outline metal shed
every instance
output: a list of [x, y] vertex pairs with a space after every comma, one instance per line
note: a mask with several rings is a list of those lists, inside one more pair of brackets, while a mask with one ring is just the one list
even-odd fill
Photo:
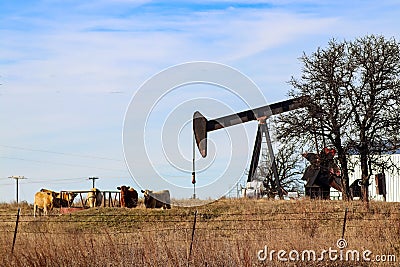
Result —
[[[400, 172], [395, 169], [386, 169], [383, 171], [385, 178], [385, 185], [380, 184], [386, 189], [386, 202], [400, 202]], [[369, 183], [370, 183], [369, 190], [369, 196], [370, 200], [376, 200], [383, 201], [385, 197], [382, 193], [382, 188], [379, 190], [377, 181], [378, 182], [377, 176], [383, 172], [378, 168], [373, 168], [373, 172], [370, 178]], [[356, 179], [361, 179], [361, 169], [360, 164], [355, 164], [354, 171], [349, 173], [349, 181], [351, 185]], [[383, 155], [380, 157], [390, 157], [390, 160], [400, 169], [400, 154], [394, 154], [392, 155]], [[358, 156], [354, 155], [356, 156], [351, 156], [351, 162], [357, 162]]]

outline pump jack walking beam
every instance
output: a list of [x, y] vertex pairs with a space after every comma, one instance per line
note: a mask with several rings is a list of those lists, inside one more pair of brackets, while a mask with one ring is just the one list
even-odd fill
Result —
[[200, 112], [196, 111], [193, 116], [193, 129], [196, 141], [197, 146], [203, 158], [207, 156], [207, 133], [212, 131], [255, 120], [263, 118], [267, 119], [271, 116], [304, 107], [309, 97], [299, 97], [293, 99], [287, 100], [269, 105], [257, 108], [226, 116], [211, 120], [207, 120]]
[[308, 95], [291, 99], [265, 106], [222, 117], [208, 121], [200, 112], [196, 111], [193, 116], [193, 129], [197, 146], [203, 158], [207, 156], [207, 133], [212, 131], [255, 120], [259, 120], [259, 124], [253, 152], [248, 181], [251, 181], [258, 165], [259, 158], [261, 147], [261, 140], [264, 133], [266, 137], [275, 180], [280, 196], [281, 194], [281, 190], [275, 162], [272, 150], [272, 146], [267, 126], [266, 121], [270, 116], [280, 114], [289, 111], [304, 107], [309, 99]]

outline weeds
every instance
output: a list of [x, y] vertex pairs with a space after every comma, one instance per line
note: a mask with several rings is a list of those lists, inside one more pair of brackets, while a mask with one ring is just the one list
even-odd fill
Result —
[[[225, 199], [203, 206], [197, 207], [198, 213], [193, 249], [189, 266], [286, 266], [290, 263], [295, 266], [370, 266], [365, 262], [331, 262], [327, 260], [320, 262], [281, 262], [274, 258], [273, 262], [257, 260], [257, 252], [267, 246], [271, 250], [313, 250], [320, 251], [329, 247], [336, 248], [336, 241], [340, 238], [342, 233], [344, 210], [349, 207], [345, 236], [349, 249], [369, 249], [375, 254], [383, 253], [394, 254], [400, 262], [400, 204], [371, 202], [369, 209], [357, 202], [323, 201], [302, 200], [298, 201], [277, 201], [238, 199]], [[16, 215], [16, 205], [0, 204], [0, 249], [0, 266], [177, 266], [187, 266], [187, 260], [195, 209], [174, 207], [170, 210], [146, 210], [142, 205], [135, 209], [113, 208], [98, 208], [79, 211], [69, 215], [58, 215], [56, 210], [52, 216], [33, 218], [30, 205], [26, 204], [22, 206], [22, 214], [14, 254], [10, 254]], [[380, 267], [391, 263], [380, 263]]]

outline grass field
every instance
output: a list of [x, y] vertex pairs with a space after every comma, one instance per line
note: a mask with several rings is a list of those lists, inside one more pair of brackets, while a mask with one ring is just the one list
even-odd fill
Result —
[[[117, 208], [97, 208], [84, 210], [70, 214], [59, 215], [55, 210], [52, 215], [33, 218], [33, 207], [25, 203], [21, 205], [21, 215], [13, 254], [11, 254], [17, 210], [17, 204], [0, 204], [0, 245], [3, 253], [0, 254], [0, 266], [251, 266], [400, 266], [400, 203], [371, 202], [368, 208], [362, 202], [322, 201], [299, 200], [295, 201], [237, 199], [223, 199], [204, 206], [188, 208], [174, 207], [170, 210], [147, 210], [141, 205], [135, 209]], [[347, 245], [341, 241], [339, 250], [337, 242], [342, 236], [346, 207], [347, 213], [344, 237]], [[197, 211], [194, 235], [192, 236], [196, 210]], [[363, 261], [363, 253], [367, 253], [366, 258], [372, 261]]]

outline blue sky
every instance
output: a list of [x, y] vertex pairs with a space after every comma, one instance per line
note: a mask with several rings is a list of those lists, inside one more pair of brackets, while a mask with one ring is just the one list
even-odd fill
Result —
[[[20, 182], [20, 199], [32, 202], [34, 193], [43, 187], [57, 190], [76, 189], [89, 189], [91, 184], [87, 177], [98, 176], [97, 186], [104, 190], [113, 190], [121, 184], [135, 185], [124, 162], [122, 139], [122, 129], [125, 113], [134, 94], [147, 79], [164, 69], [180, 63], [199, 60], [217, 62], [234, 67], [252, 79], [261, 89], [268, 102], [275, 102], [286, 98], [290, 76], [300, 76], [301, 65], [298, 59], [304, 52], [308, 54], [320, 47], [325, 47], [330, 39], [349, 40], [369, 34], [380, 34], [400, 40], [398, 29], [400, 4], [396, 1], [275, 1], [101, 1], [0, 1], [0, 116], [0, 203], [15, 200], [15, 182], [7, 177], [14, 175], [23, 175], [29, 178]], [[192, 87], [163, 99], [158, 109], [164, 117], [179, 103], [197, 96], [199, 90], [207, 91], [207, 96], [229, 105], [233, 110], [246, 108], [221, 89]], [[164, 165], [159, 167], [171, 176], [182, 177], [186, 175]], [[191, 144], [179, 143], [185, 157], [190, 158]], [[162, 125], [162, 121], [153, 120], [149, 128], [157, 132]], [[214, 105], [206, 105], [202, 107], [211, 116], [217, 113]], [[247, 128], [252, 137], [256, 125], [252, 124]]]

